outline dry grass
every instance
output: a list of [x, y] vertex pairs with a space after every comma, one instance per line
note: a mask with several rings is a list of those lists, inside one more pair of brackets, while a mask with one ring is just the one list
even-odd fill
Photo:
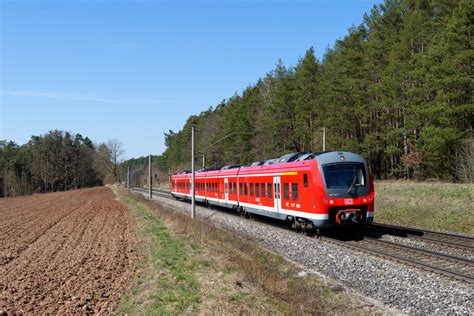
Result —
[[[210, 223], [199, 220], [192, 220], [183, 214], [146, 200], [142, 196], [135, 195], [134, 199], [145, 206], [171, 229], [172, 235], [182, 243], [188, 250], [188, 254], [200, 266], [192, 272], [199, 284], [200, 292], [200, 300], [198, 306], [188, 309], [186, 313], [197, 314], [294, 314], [363, 314], [376, 311], [375, 307], [360, 300], [352, 300], [348, 303], [345, 290], [339, 286], [330, 286], [322, 282], [315, 275], [297, 276], [299, 269], [278, 256], [263, 249], [253, 242], [244, 239], [230, 232], [218, 228]], [[131, 196], [123, 192], [119, 194]]]
[[375, 217], [376, 222], [410, 226], [435, 230], [442, 230], [465, 233], [474, 235], [474, 184], [459, 184], [449, 183], [427, 182], [387, 181], [380, 181], [375, 183], [376, 196]]

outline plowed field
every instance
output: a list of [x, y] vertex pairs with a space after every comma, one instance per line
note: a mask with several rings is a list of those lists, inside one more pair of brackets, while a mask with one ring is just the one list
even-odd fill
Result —
[[0, 199], [0, 311], [34, 314], [45, 313], [61, 314], [86, 313], [110, 313], [114, 311], [134, 272], [137, 241], [130, 211], [116, 199], [110, 188], [97, 188], [13, 198]]

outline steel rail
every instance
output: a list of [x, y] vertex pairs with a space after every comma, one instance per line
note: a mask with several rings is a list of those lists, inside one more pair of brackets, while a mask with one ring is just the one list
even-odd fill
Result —
[[[441, 267], [436, 263], [431, 264], [420, 261], [417, 257], [410, 258], [410, 256], [405, 256], [395, 253], [390, 252], [390, 247], [383, 248], [370, 246], [366, 243], [362, 244], [357, 244], [361, 242], [347, 241], [340, 241], [332, 238], [324, 237], [324, 241], [334, 244], [374, 255], [383, 258], [417, 268], [426, 271], [442, 275], [460, 281], [467, 283], [471, 285], [474, 284], [474, 266], [471, 265], [469, 273], [460, 272], [451, 270], [445, 267]], [[422, 249], [416, 248], [419, 253], [426, 252]], [[383, 242], [380, 240], [375, 240], [375, 243]], [[429, 259], [430, 254], [424, 258]], [[406, 248], [404, 245], [398, 248]]]

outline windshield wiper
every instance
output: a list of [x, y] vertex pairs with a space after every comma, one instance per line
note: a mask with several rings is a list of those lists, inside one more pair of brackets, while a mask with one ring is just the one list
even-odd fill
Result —
[[355, 185], [357, 178], [357, 176], [354, 176], [351, 184], [349, 188], [346, 193], [349, 193], [347, 194], [351, 193]]
[[353, 171], [354, 175], [351, 183], [349, 187], [349, 188], [346, 193], [349, 194], [351, 193], [356, 183], [357, 177], [355, 170], [355, 166], [354, 165]]

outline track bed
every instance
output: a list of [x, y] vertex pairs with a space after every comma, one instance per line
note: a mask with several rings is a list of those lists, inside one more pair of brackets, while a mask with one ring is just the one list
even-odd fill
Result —
[[129, 210], [115, 199], [109, 188], [99, 188], [4, 199], [0, 200], [0, 228], [3, 232], [0, 236], [0, 311], [27, 313], [81, 314], [88, 313], [110, 313], [114, 311], [134, 270], [137, 242]]

